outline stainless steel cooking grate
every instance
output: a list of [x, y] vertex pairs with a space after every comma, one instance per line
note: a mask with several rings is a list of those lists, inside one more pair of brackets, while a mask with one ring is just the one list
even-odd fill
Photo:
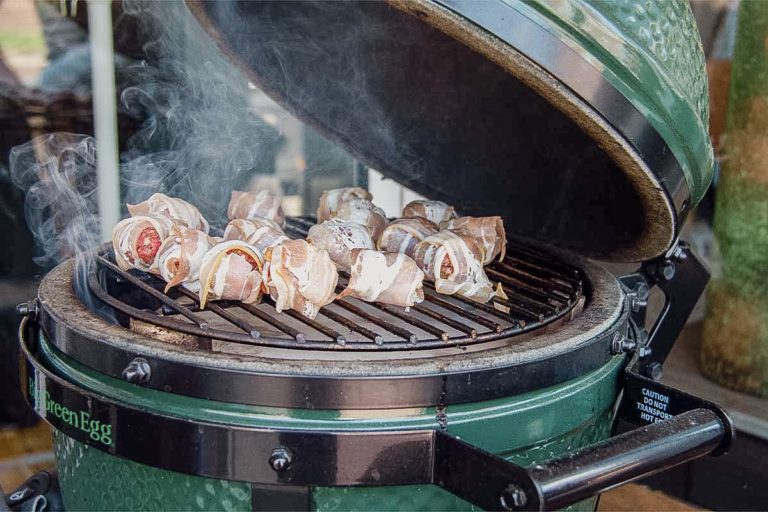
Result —
[[[122, 271], [114, 263], [111, 248], [101, 252], [89, 276], [89, 287], [95, 296], [118, 312], [118, 320], [126, 325], [138, 321], [172, 332], [193, 336], [197, 339], [246, 345], [297, 349], [362, 351], [431, 349], [482, 343], [527, 333], [559, 321], [567, 321], [583, 304], [584, 277], [580, 270], [547, 254], [509, 243], [506, 259], [488, 266], [487, 271], [492, 281], [501, 283], [508, 299], [498, 298], [487, 304], [481, 304], [462, 298], [438, 294], [431, 283], [424, 282], [425, 301], [409, 310], [377, 303], [372, 304], [349, 298], [338, 300], [322, 308], [316, 319], [311, 320], [291, 310], [278, 314], [268, 295], [259, 306], [223, 301], [208, 304], [200, 311], [197, 294], [179, 287], [163, 294], [164, 282], [149, 274]], [[289, 236], [304, 238], [315, 221], [311, 218], [290, 218], [286, 230]], [[346, 276], [340, 276], [340, 288], [346, 284]]]

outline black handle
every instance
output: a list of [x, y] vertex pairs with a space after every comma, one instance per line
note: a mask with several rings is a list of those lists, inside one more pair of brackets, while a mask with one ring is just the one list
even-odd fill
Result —
[[696, 409], [664, 421], [641, 427], [598, 444], [591, 446], [560, 459], [534, 466], [529, 470], [540, 491], [542, 497], [541, 510], [552, 510], [560, 508], [626, 483], [657, 473], [713, 452], [721, 445], [726, 434], [726, 428], [714, 412], [704, 409]]
[[707, 409], [695, 409], [666, 420], [641, 427], [557, 459], [525, 468], [483, 451], [443, 433], [438, 433], [436, 438], [434, 483], [466, 500], [487, 510], [554, 510], [562, 508], [615, 487], [670, 468], [691, 460], [714, 452], [721, 446], [728, 434], [728, 428], [716, 413]]

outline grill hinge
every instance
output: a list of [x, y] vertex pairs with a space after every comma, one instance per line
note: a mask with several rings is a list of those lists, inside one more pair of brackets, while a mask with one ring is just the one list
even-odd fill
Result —
[[[709, 281], [710, 275], [703, 263], [691, 249], [687, 243], [680, 241], [664, 256], [644, 263], [638, 272], [620, 278], [626, 294], [631, 317], [636, 327], [635, 332], [636, 349], [639, 355], [639, 373], [654, 380], [660, 380], [662, 373], [662, 366]], [[657, 286], [664, 294], [665, 300], [664, 305], [654, 324], [649, 330], [645, 330], [648, 295], [652, 286]]]

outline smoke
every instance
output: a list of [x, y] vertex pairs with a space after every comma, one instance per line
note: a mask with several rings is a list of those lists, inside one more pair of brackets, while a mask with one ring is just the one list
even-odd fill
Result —
[[44, 267], [52, 266], [62, 260], [71, 257], [75, 258], [74, 288], [78, 296], [94, 309], [98, 309], [88, 293], [87, 279], [94, 262], [94, 250], [99, 244], [99, 219], [97, 205], [96, 158], [96, 141], [92, 137], [63, 133], [56, 133], [40, 136], [11, 150], [10, 157], [11, 178], [15, 185], [25, 191], [25, 216], [29, 227], [37, 243], [36, 263]]
[[[125, 16], [139, 16], [140, 38], [146, 59], [134, 62], [127, 70], [128, 83], [123, 85], [119, 110], [142, 121], [141, 128], [124, 143], [127, 148], [120, 156], [121, 205], [126, 216], [125, 204], [140, 202], [156, 191], [188, 200], [199, 208], [213, 226], [222, 227], [226, 222], [226, 209], [231, 189], [244, 187], [254, 173], [266, 169], [279, 147], [281, 136], [255, 114], [249, 104], [249, 88], [246, 79], [221, 56], [212, 41], [192, 18], [182, 2], [125, 1]], [[92, 137], [67, 133], [55, 133], [40, 136], [11, 150], [10, 173], [12, 181], [26, 192], [25, 217], [37, 244], [35, 262], [48, 268], [70, 257], [75, 257], [76, 267], [74, 287], [79, 297], [94, 309], [98, 309], [88, 290], [87, 280], [95, 261], [94, 249], [101, 243], [97, 202], [96, 143]]]
[[[246, 77], [222, 55], [212, 39], [189, 12], [184, 2], [123, 0], [124, 16], [136, 18], [142, 58], [123, 68], [119, 111], [141, 121], [141, 128], [121, 143], [120, 172], [122, 214], [127, 215], [125, 204], [141, 202], [157, 191], [187, 200], [198, 207], [216, 232], [226, 224], [226, 210], [231, 190], [244, 188], [256, 173], [274, 171], [275, 158], [284, 140], [281, 134], [257, 115], [252, 104], [253, 92]], [[97, 205], [96, 154], [94, 138], [81, 135], [59, 133], [42, 136], [12, 150], [11, 173], [13, 181], [26, 192], [26, 218], [38, 244], [38, 263], [48, 267], [73, 256], [77, 263], [75, 287], [82, 300], [90, 303], [86, 278], [94, 262], [93, 249], [101, 243]], [[367, 130], [379, 133], [378, 140], [387, 141], [386, 154], [404, 151], [393, 142], [385, 114], [375, 110], [375, 99], [367, 95], [369, 77], [359, 71], [364, 53], [355, 48], [359, 38], [336, 27], [316, 28], [327, 31], [327, 37], [338, 42], [334, 55], [349, 62], [344, 76], [330, 76], [326, 79], [349, 85], [348, 117], [352, 118], [368, 104]], [[281, 51], [300, 56], [303, 40], [266, 39], [265, 50], [280, 57]], [[343, 3], [308, 4], [313, 8], [345, 9]], [[308, 104], [323, 98], [290, 98], [294, 102]], [[338, 118], [343, 132], [346, 125], [344, 115]], [[387, 27], [375, 27], [384, 36]], [[233, 22], [249, 23], [233, 16]], [[301, 76], [294, 68], [289, 75]], [[312, 16], [307, 16], [306, 23], [312, 24]]]
[[273, 170], [275, 156], [282, 139], [279, 133], [254, 113], [249, 101], [252, 93], [244, 76], [225, 59], [182, 2], [152, 2], [132, 0], [123, 3], [126, 15], [141, 19], [139, 39], [145, 42], [142, 49], [147, 58], [128, 69], [131, 83], [121, 94], [122, 108], [132, 115], [145, 119], [142, 129], [128, 141], [129, 150], [122, 154], [122, 180], [126, 202], [139, 202], [156, 190], [185, 199], [196, 205], [213, 226], [226, 224], [225, 211], [231, 190], [244, 187], [255, 172]]

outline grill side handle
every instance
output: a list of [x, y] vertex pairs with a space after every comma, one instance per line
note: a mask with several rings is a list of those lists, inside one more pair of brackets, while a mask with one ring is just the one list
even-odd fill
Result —
[[[715, 404], [661, 384], [628, 370], [625, 375], [625, 390], [618, 412], [619, 420], [640, 426], [622, 434], [564, 456], [525, 468], [482, 450], [443, 432], [437, 432], [435, 438], [433, 483], [486, 510], [556, 510], [611, 489], [706, 455], [720, 455], [726, 453], [734, 436], [733, 424], [725, 412]], [[664, 411], [675, 411], [674, 415]]]

